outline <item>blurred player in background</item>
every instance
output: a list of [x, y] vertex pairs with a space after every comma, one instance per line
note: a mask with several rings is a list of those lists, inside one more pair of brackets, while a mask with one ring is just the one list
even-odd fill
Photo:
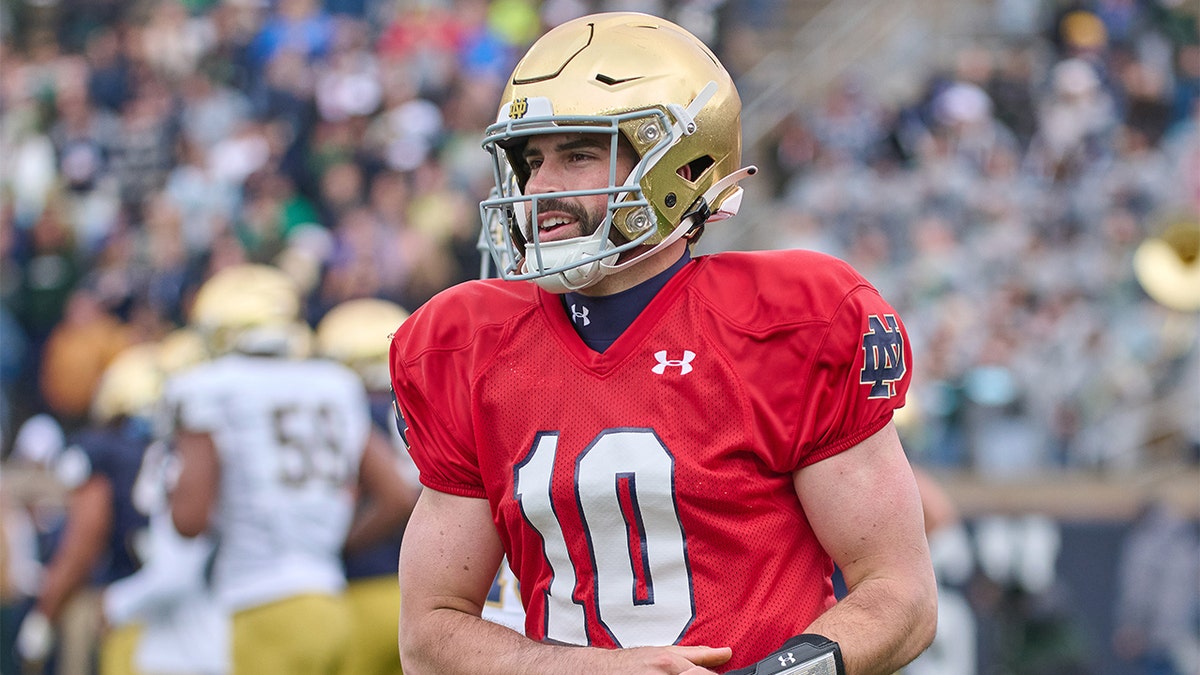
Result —
[[[497, 217], [504, 225], [487, 239], [503, 279], [461, 283], [430, 300], [400, 327], [392, 343], [392, 381], [424, 489], [409, 524], [401, 554], [401, 657], [411, 673], [710, 672], [732, 668], [773, 672], [807, 663], [825, 673], [892, 674], [930, 644], [936, 623], [936, 592], [916, 482], [891, 420], [911, 380], [911, 348], [896, 312], [865, 279], [841, 261], [809, 251], [726, 253], [692, 259], [688, 248], [708, 222], [734, 214], [741, 200], [737, 182], [756, 171], [740, 165], [740, 101], [728, 74], [705, 45], [668, 21], [642, 14], [610, 13], [567, 21], [540, 38], [516, 67], [483, 143], [495, 160], [496, 196], [480, 204], [485, 227]], [[527, 616], [524, 636], [479, 618], [504, 555], [517, 575]], [[830, 578], [836, 563], [849, 592], [838, 602]]]
[[[100, 631], [97, 591], [138, 571], [141, 563], [139, 552], [148, 523], [146, 515], [135, 507], [132, 498], [134, 482], [152, 437], [152, 415], [162, 384], [157, 362], [158, 345], [144, 342], [120, 352], [103, 373], [90, 408], [90, 425], [72, 438], [58, 463], [58, 477], [71, 489], [66, 526], [55, 554], [47, 567], [38, 594], [35, 611], [25, 618], [17, 642], [27, 661], [37, 661], [49, 655], [53, 646], [53, 627], [61, 625], [68, 603], [77, 597], [91, 607], [76, 615], [88, 625], [61, 632], [75, 635], [70, 639], [92, 642]], [[103, 675], [132, 673], [139, 626], [135, 622], [105, 632], [99, 640], [98, 671]], [[80, 655], [91, 650], [63, 644], [60, 657], [70, 660], [59, 665], [66, 672], [89, 672], [92, 665]]]
[[[150, 518], [142, 553], [143, 564], [137, 572], [107, 587], [101, 597], [105, 622], [111, 626], [139, 625], [142, 629], [132, 658], [136, 672], [157, 675], [223, 675], [230, 670], [227, 617], [217, 604], [207, 581], [207, 570], [217, 542], [210, 536], [182, 537], [172, 523], [168, 495], [179, 467], [166, 439], [160, 438], [147, 448], [132, 494], [133, 505]], [[207, 358], [206, 348], [199, 334], [185, 328], [173, 331], [159, 342], [158, 363], [163, 377], [167, 378]], [[159, 436], [171, 431], [160, 413]]]
[[[401, 511], [406, 522], [420, 490], [415, 471], [397, 428], [387, 360], [390, 336], [408, 316], [408, 312], [395, 303], [380, 299], [364, 298], [346, 301], [329, 310], [317, 325], [316, 346], [319, 355], [341, 362], [357, 372], [367, 390], [372, 422], [371, 442], [382, 448], [381, 454], [392, 458], [396, 470], [403, 476], [405, 489]], [[342, 556], [347, 579], [346, 597], [352, 614], [351, 645], [340, 675], [392, 675], [402, 672], [396, 641], [398, 629], [400, 594], [396, 579], [396, 569], [403, 532], [402, 525], [375, 541], [365, 541], [363, 537], [351, 537]], [[370, 494], [359, 499], [358, 511], [380, 508]]]
[[922, 468], [913, 467], [920, 491], [927, 537], [938, 586], [938, 629], [932, 645], [902, 671], [904, 675], [974, 675], [977, 671], [977, 619], [964, 591], [974, 571], [973, 555], [967, 530], [957, 506], [935, 476]]
[[[294, 675], [337, 673], [350, 646], [351, 616], [342, 594], [346, 583], [340, 553], [359, 535], [368, 540], [401, 527], [406, 489], [393, 470], [393, 456], [368, 441], [372, 432], [366, 391], [358, 375], [344, 365], [325, 359], [310, 358], [312, 331], [299, 319], [300, 299], [293, 281], [275, 267], [250, 264], [225, 267], [202, 285], [191, 308], [189, 324], [206, 338], [214, 358], [169, 380], [165, 401], [174, 414], [173, 442], [182, 466], [171, 499], [172, 520], [181, 534], [194, 537], [210, 530], [221, 539], [213, 567], [213, 586], [219, 602], [231, 614], [233, 674], [287, 673]], [[369, 493], [379, 506], [354, 519], [357, 490]]]
[[55, 475], [54, 466], [65, 447], [64, 430], [52, 416], [42, 413], [28, 418], [18, 429], [11, 452], [0, 467], [0, 512], [3, 540], [0, 555], [0, 673], [19, 672], [21, 668], [16, 639], [22, 620], [33, 608], [45, 563], [51, 558], [65, 522], [67, 491]]

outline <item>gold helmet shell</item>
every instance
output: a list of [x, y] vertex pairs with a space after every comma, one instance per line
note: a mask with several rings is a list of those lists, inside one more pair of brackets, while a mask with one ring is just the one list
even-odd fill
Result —
[[194, 299], [188, 324], [202, 336], [214, 356], [230, 352], [263, 353], [284, 356], [298, 352], [296, 344], [304, 338], [304, 329], [300, 321], [300, 293], [291, 277], [271, 265], [247, 263], [232, 265], [219, 271], [201, 286]]
[[390, 338], [394, 331], [409, 317], [409, 312], [395, 302], [374, 298], [363, 298], [345, 301], [332, 308], [317, 324], [315, 341], [317, 354], [344, 363], [359, 373], [368, 389], [372, 391], [386, 391], [390, 386], [389, 357]]
[[90, 409], [90, 418], [97, 424], [108, 424], [121, 417], [141, 417], [150, 418], [161, 393], [164, 375], [160, 365], [160, 346], [156, 343], [138, 343], [120, 351], [106, 367], [100, 378]]
[[197, 330], [186, 327], [174, 329], [159, 340], [159, 364], [165, 375], [169, 376], [202, 362], [209, 358], [206, 342]]
[[[735, 182], [755, 169], [739, 169], [741, 158], [740, 98], [729, 74], [709, 48], [681, 27], [658, 17], [628, 11], [589, 15], [559, 25], [537, 40], [517, 65], [502, 94], [497, 122], [486, 129], [484, 145], [495, 161], [493, 197], [480, 204], [484, 227], [493, 228], [497, 216], [507, 222], [506, 251], [491, 247], [504, 279], [535, 279], [598, 261], [611, 265], [613, 254], [699, 233], [705, 222], [724, 210], [727, 201], [735, 212], [741, 193]], [[591, 194], [608, 194], [610, 214], [599, 239], [613, 239], [612, 248], [584, 252], [584, 260], [569, 260], [559, 265], [546, 264], [524, 225], [526, 204], [536, 210], [538, 196], [522, 194], [530, 174], [521, 156], [526, 139], [533, 134], [566, 133], [605, 133], [632, 146], [639, 160], [629, 177], [617, 176], [609, 187]]]
[[263, 354], [294, 355], [304, 350], [307, 328], [300, 319], [301, 299], [299, 290], [293, 279], [277, 268], [262, 264], [238, 264], [218, 271], [201, 286], [191, 307], [189, 325], [203, 337], [213, 356], [235, 351]]

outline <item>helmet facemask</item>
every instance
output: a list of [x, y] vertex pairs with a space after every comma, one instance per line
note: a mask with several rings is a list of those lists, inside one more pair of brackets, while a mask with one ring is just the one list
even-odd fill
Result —
[[[484, 146], [491, 154], [497, 187], [490, 198], [480, 203], [481, 217], [490, 236], [485, 239], [503, 278], [511, 280], [535, 279], [548, 290], [559, 292], [584, 288], [617, 269], [620, 254], [662, 240], [660, 222], [643, 192], [642, 182], [647, 172], [673, 143], [669, 120], [661, 110], [651, 110], [610, 117], [544, 117], [499, 123], [488, 128]], [[529, 177], [520, 154], [531, 135], [573, 133], [608, 135], [609, 175], [606, 187], [525, 195], [523, 188]], [[602, 195], [606, 198], [605, 216], [592, 233], [564, 240], [541, 242], [536, 224], [543, 201]], [[639, 157], [628, 176], [617, 176], [618, 155], [625, 127], [639, 128], [659, 141]]]

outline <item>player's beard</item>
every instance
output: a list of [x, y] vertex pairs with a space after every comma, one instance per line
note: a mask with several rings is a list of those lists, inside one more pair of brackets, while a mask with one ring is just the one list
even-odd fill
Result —
[[[581, 231], [575, 237], [591, 235], [597, 230], [603, 221], [603, 215], [594, 216], [587, 211], [582, 204], [571, 200], [553, 198], [538, 199], [538, 212], [558, 211], [566, 214], [576, 221]], [[531, 229], [536, 228], [537, 224], [531, 220]], [[532, 232], [528, 240], [533, 241]]]

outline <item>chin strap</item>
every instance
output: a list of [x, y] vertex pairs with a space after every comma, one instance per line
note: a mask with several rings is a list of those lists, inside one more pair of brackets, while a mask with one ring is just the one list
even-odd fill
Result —
[[[676, 228], [661, 241], [648, 250], [618, 263], [616, 255], [546, 276], [531, 280], [549, 292], [558, 294], [584, 289], [604, 277], [631, 266], [649, 256], [656, 254], [681, 238], [695, 238], [707, 223], [726, 219], [738, 213], [744, 192], [736, 183], [757, 173], [757, 167], [750, 165], [723, 177], [711, 186], [697, 202], [697, 206], [684, 215], [680, 226]], [[587, 249], [576, 248], [578, 243], [562, 247], [581, 257], [596, 253]], [[732, 188], [732, 192], [720, 203], [716, 211], [709, 211], [709, 205]], [[559, 242], [542, 244], [541, 256], [545, 256], [553, 250]], [[600, 242], [594, 233], [592, 243], [598, 251]], [[527, 251], [527, 257], [537, 254]], [[543, 259], [544, 267], [551, 267], [556, 265], [547, 265]]]

